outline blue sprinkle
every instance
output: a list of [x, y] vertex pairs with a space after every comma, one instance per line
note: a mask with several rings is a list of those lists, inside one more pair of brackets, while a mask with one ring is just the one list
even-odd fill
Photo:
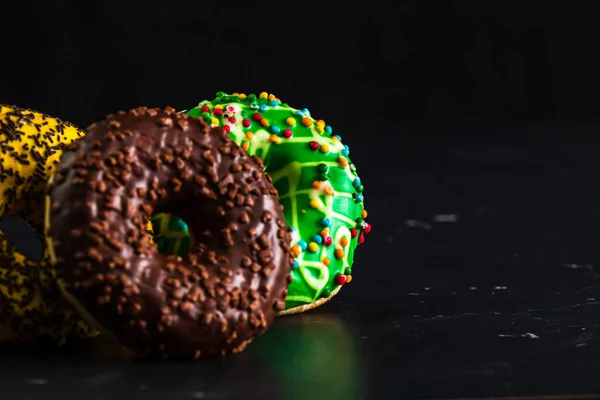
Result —
[[325, 127], [325, 132], [331, 135], [333, 131], [332, 132], [332, 127], [328, 125], [326, 126]]
[[356, 197], [357, 202], [363, 202], [364, 200], [364, 196], [361, 194], [357, 194]]
[[295, 259], [293, 264], [292, 267], [294, 269], [298, 268], [299, 267], [299, 263], [297, 259]]
[[348, 149], [344, 148], [341, 152], [342, 156], [346, 157], [350, 154], [349, 153]]
[[327, 227], [331, 225], [331, 221], [330, 219], [325, 217], [321, 220], [321, 224], [322, 226]]
[[301, 117], [304, 117], [305, 116], [303, 112], [299, 110], [297, 110], [296, 109], [295, 114]]
[[358, 177], [353, 180], [353, 186], [356, 187], [360, 186], [361, 185], [361, 181]]
[[265, 104], [260, 104], [259, 108], [261, 111], [265, 111], [267, 109], [267, 105]]
[[332, 136], [337, 139], [341, 142], [342, 140], [341, 136], [337, 135], [334, 135], [336, 136]]
[[320, 235], [316, 235], [312, 237], [312, 241], [318, 244], [321, 244], [323, 240], [321, 236]]
[[276, 134], [280, 132], [280, 128], [278, 126], [274, 126], [274, 125], [270, 127], [271, 132]]
[[306, 108], [305, 107], [302, 111], [308, 116], [310, 116], [310, 111]]
[[307, 244], [304, 240], [300, 240], [297, 244], [302, 250], [306, 250], [307, 246]]
[[291, 228], [291, 232], [294, 233], [296, 232], [296, 228], [292, 226]]
[[179, 228], [183, 230], [187, 230], [188, 228], [187, 224], [182, 220], [180, 218], [177, 222], [178, 229]]
[[275, 100], [271, 100], [273, 101], [270, 101], [270, 105], [273, 107], [277, 107], [279, 106], [279, 102]]

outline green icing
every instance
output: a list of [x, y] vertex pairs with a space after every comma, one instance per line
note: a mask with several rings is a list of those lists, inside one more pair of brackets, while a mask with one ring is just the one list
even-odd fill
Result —
[[248, 152], [261, 158], [279, 193], [286, 220], [293, 230], [292, 250], [297, 254], [286, 304], [286, 308], [312, 303], [321, 297], [326, 297], [345, 280], [352, 279], [347, 276], [353, 263], [354, 252], [362, 233], [371, 229], [362, 217], [364, 209], [361, 184], [354, 166], [348, 157], [349, 150], [324, 122], [312, 118], [308, 110], [297, 110], [265, 93], [259, 95], [228, 95], [219, 91], [215, 100], [201, 102], [198, 106], [188, 111], [190, 115], [202, 118], [214, 127], [221, 126], [228, 130], [228, 136]]

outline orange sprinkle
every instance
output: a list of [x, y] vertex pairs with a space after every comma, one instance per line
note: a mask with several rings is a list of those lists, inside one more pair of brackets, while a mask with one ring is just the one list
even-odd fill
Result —
[[332, 187], [330, 186], [326, 186], [323, 190], [326, 195], [331, 196], [333, 195], [334, 191]]
[[247, 131], [245, 134], [246, 138], [249, 140], [253, 140], [254, 136], [254, 135], [251, 131]]
[[296, 245], [295, 245], [291, 247], [291, 249], [292, 253], [296, 256], [299, 256], [301, 254], [301, 250], [300, 246]]
[[342, 247], [346, 247], [348, 244], [348, 239], [345, 237], [341, 237], [343, 238], [340, 238], [339, 242]]
[[269, 94], [268, 96], [268, 100], [269, 100], [271, 101], [275, 99], [275, 95], [273, 94]]
[[320, 125], [324, 127], [325, 125], [325, 124], [324, 120], [318, 120], [316, 121], [317, 125]]
[[242, 144], [242, 146], [243, 150], [248, 151], [249, 146], [249, 142], [245, 141]]
[[302, 118], [302, 122], [301, 120], [303, 126], [308, 127], [312, 126], [312, 120], [310, 118], [306, 117]]
[[321, 182], [319, 181], [315, 181], [312, 183], [312, 187], [315, 189], [319, 189], [321, 185]]
[[365, 218], [367, 218], [368, 214], [368, 213], [364, 208], [362, 211], [362, 216], [363, 220]]
[[330, 259], [325, 257], [322, 261], [325, 266], [329, 266], [330, 264]]
[[346, 278], [346, 283], [350, 283], [352, 280], [352, 275], [347, 275]]
[[338, 164], [342, 167], [344, 168], [348, 166], [348, 160], [344, 157], [340, 156], [338, 160]]
[[329, 233], [327, 228], [322, 229], [320, 232], [320, 234], [322, 237], [326, 237], [328, 234]]
[[279, 137], [275, 135], [272, 135], [269, 137], [269, 141], [272, 143], [278, 143], [280, 142], [280, 138]]
[[266, 118], [262, 118], [260, 122], [263, 127], [267, 127], [269, 126], [269, 122]]
[[344, 256], [344, 250], [341, 248], [337, 248], [334, 253], [335, 257], [338, 259], [342, 259]]

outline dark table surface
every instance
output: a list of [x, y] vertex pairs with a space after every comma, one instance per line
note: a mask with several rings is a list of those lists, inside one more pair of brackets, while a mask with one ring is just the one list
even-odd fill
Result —
[[600, 393], [600, 287], [596, 270], [600, 262], [600, 192], [597, 182], [600, 169], [600, 141], [595, 139], [596, 126], [548, 127], [503, 128], [507, 133], [492, 132], [487, 126], [465, 129], [438, 127], [439, 136], [425, 136], [418, 128], [413, 135], [390, 136], [378, 142], [356, 145], [352, 155], [366, 187], [367, 207], [373, 229], [357, 252], [354, 280], [329, 303], [306, 314], [278, 318], [270, 330], [238, 356], [185, 363], [134, 363], [112, 344], [101, 340], [52, 351], [33, 351], [7, 346], [0, 347], [0, 391], [2, 399], [227, 399], [376, 399], [544, 396], [574, 399]]

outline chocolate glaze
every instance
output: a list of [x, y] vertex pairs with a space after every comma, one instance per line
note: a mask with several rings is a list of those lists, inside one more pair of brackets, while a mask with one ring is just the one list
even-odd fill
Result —
[[[212, 356], [240, 352], [256, 336], [264, 332], [284, 305], [293, 260], [289, 248], [291, 237], [279, 204], [277, 193], [259, 158], [251, 157], [218, 130], [213, 130], [201, 120], [176, 113], [174, 109], [148, 109], [143, 107], [126, 112], [121, 112], [89, 127], [87, 136], [68, 147], [64, 153], [49, 191], [51, 202], [49, 233], [56, 257], [57, 275], [65, 291], [75, 298], [91, 317], [126, 346], [141, 356], [167, 358]], [[172, 212], [183, 218], [194, 233], [195, 245], [186, 258], [159, 254], [146, 233], [147, 220], [154, 212]]]

